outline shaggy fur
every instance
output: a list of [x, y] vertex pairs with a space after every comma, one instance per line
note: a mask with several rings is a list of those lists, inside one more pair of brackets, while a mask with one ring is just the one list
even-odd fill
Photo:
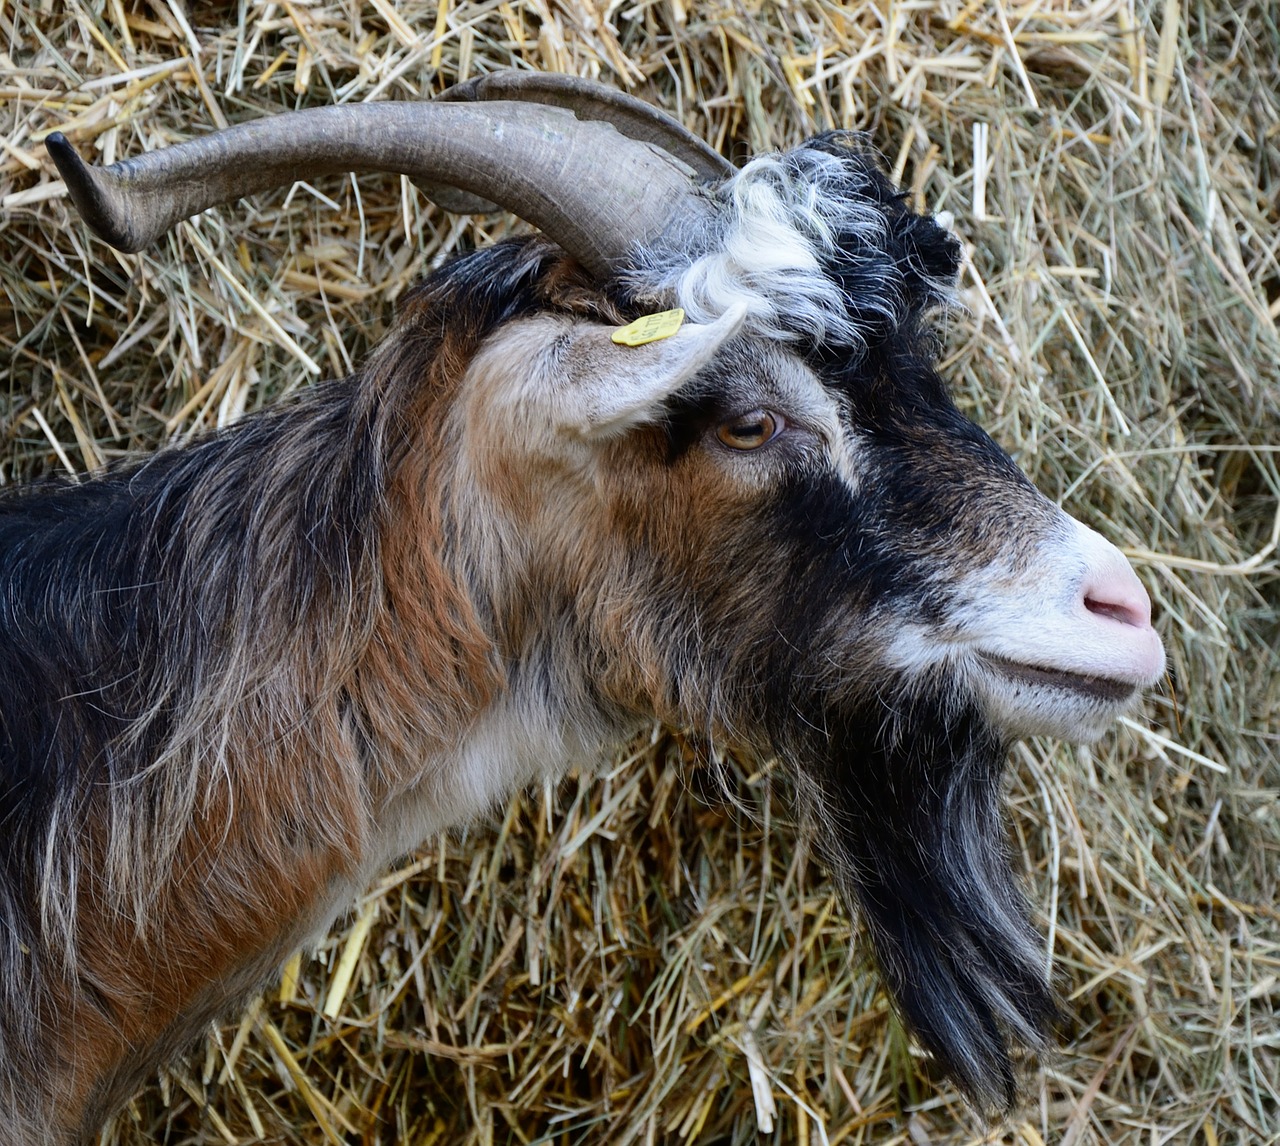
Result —
[[769, 339], [804, 340], [813, 346], [855, 355], [888, 336], [925, 307], [952, 299], [960, 245], [928, 218], [912, 213], [880, 168], [875, 155], [860, 135], [831, 131], [788, 153], [756, 157], [717, 192], [721, 207], [713, 225], [680, 236], [680, 241], [640, 254], [627, 279], [639, 303], [675, 296], [693, 321], [707, 321], [744, 306], [752, 329]]
[[[148, 1053], [120, 1087], [96, 1081], [90, 1068], [165, 1042], [173, 1017], [264, 937], [270, 950], [236, 994], [251, 988], [313, 930], [327, 926], [328, 889], [363, 871], [378, 812], [396, 793], [423, 781], [414, 768], [419, 754], [452, 742], [497, 685], [499, 672], [447, 532], [443, 477], [425, 410], [449, 400], [476, 345], [500, 322], [536, 306], [556, 281], [551, 250], [505, 247], [459, 262], [411, 301], [394, 337], [358, 377], [318, 387], [290, 408], [248, 419], [232, 431], [77, 486], [49, 481], [0, 499], [0, 824], [0, 1142], [41, 1142], [50, 1096], [31, 1084], [30, 1064], [43, 1061], [60, 1086], [55, 1105], [73, 1116], [92, 1098], [97, 1118], [132, 1090], [157, 1056]], [[227, 1004], [220, 997], [183, 1025], [179, 1046]], [[15, 1134], [4, 1120], [26, 1110], [28, 1130]], [[467, 318], [440, 331], [440, 311]]]

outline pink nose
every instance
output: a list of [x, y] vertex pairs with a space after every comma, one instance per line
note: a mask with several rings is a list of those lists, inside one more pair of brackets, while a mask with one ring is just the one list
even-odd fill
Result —
[[1136, 628], [1147, 629], [1151, 624], [1151, 604], [1148, 594], [1132, 571], [1127, 566], [1121, 569], [1110, 569], [1098, 572], [1086, 580], [1083, 590], [1083, 604], [1089, 612]]

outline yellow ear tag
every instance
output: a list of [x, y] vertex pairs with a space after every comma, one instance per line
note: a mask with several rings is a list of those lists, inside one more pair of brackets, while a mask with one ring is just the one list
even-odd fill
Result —
[[680, 328], [684, 319], [684, 312], [681, 307], [639, 317], [640, 318], [612, 332], [612, 341], [617, 344], [635, 347], [674, 336]]

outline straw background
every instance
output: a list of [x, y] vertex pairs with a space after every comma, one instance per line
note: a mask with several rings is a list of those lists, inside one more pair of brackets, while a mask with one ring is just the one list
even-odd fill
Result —
[[0, 481], [61, 469], [83, 475], [120, 456], [188, 440], [359, 362], [414, 279], [458, 249], [506, 235], [511, 219], [446, 217], [397, 176], [322, 180], [207, 213], [137, 257], [112, 253], [75, 220], [40, 141], [55, 128], [103, 163], [280, 109], [342, 101], [425, 97], [466, 76], [510, 66], [591, 74], [660, 104], [737, 160], [830, 126], [866, 129], [921, 207], [951, 213], [972, 257], [961, 284], [967, 311], [948, 316], [945, 368], [961, 404], [1005, 445], [1043, 491], [1126, 550], [1153, 596], [1175, 681], [1093, 750], [1034, 740], [1014, 750], [1009, 791], [1012, 840], [1074, 1025], [1061, 1054], [1029, 1079], [1025, 1105], [1008, 1125], [987, 1132], [902, 1036], [849, 920], [791, 820], [785, 778], [725, 763], [723, 783], [692, 761], [677, 735], [661, 729], [588, 775], [518, 797], [483, 824], [423, 844], [267, 995], [133, 1101], [105, 1133], [103, 1143], [720, 1143], [1264, 1143], [1280, 1136], [1280, 925], [1275, 904], [1280, 860], [1280, 464], [1280, 14], [1271, 0], [786, 1], [695, 0], [402, 0], [0, 0]]

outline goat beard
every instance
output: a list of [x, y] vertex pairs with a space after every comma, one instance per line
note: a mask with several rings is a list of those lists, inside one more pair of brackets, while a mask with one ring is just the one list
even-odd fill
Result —
[[940, 688], [935, 696], [921, 694], [857, 708], [821, 703], [816, 712], [792, 711], [791, 731], [779, 754], [792, 763], [828, 864], [868, 930], [881, 972], [907, 1026], [982, 1114], [992, 1117], [1009, 1112], [1017, 1097], [1020, 1060], [1045, 1049], [1060, 1014], [1048, 982], [1042, 941], [1032, 924], [1014, 872], [1002, 812], [1001, 779], [1010, 744], [972, 705], [945, 698]]

